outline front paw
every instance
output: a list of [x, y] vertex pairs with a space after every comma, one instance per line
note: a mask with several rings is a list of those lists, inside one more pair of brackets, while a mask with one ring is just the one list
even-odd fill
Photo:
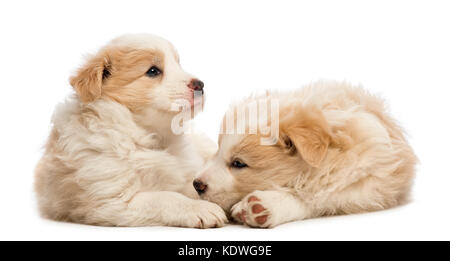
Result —
[[194, 200], [187, 213], [183, 213], [185, 218], [183, 226], [193, 228], [212, 228], [223, 227], [228, 221], [225, 213], [223, 209], [216, 204], [207, 201], [201, 200]]
[[231, 210], [231, 214], [234, 220], [240, 223], [242, 223], [251, 227], [265, 228], [269, 228], [275, 226], [273, 213], [271, 205], [269, 201], [264, 199], [262, 192], [255, 191], [247, 196], [239, 202], [234, 205]]

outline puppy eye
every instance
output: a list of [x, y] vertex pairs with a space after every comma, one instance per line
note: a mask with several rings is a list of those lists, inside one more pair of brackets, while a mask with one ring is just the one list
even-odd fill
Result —
[[232, 160], [231, 166], [234, 168], [244, 168], [249, 166], [240, 160], [234, 160], [233, 162]]
[[160, 69], [155, 66], [152, 66], [146, 73], [147, 76], [151, 77], [155, 77], [161, 74], [163, 72]]

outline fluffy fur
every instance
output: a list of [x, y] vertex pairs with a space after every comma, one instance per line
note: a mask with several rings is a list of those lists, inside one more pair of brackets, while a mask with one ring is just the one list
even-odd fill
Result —
[[[181, 69], [177, 52], [169, 42], [157, 36], [143, 35], [126, 35], [113, 40], [87, 61], [69, 81], [77, 93], [57, 107], [52, 120], [53, 126], [44, 154], [36, 169], [35, 184], [39, 208], [43, 216], [50, 219], [106, 226], [139, 226], [162, 225], [203, 228], [221, 226], [227, 221], [222, 209], [215, 204], [199, 199], [191, 185], [194, 175], [215, 150], [215, 145], [206, 138], [172, 134], [171, 121], [177, 112], [171, 111], [171, 105], [178, 99], [184, 99], [194, 105], [194, 91], [189, 85], [194, 77]], [[153, 78], [145, 74], [153, 65], [163, 72]]]
[[[296, 91], [287, 93], [268, 93], [262, 96], [249, 98], [229, 109], [233, 110], [259, 99], [266, 99], [279, 102], [279, 135], [277, 143], [269, 146], [260, 144], [262, 134], [222, 134], [219, 138], [219, 150], [209, 163], [207, 168], [198, 175], [197, 180], [203, 183], [207, 189], [201, 194], [203, 198], [218, 204], [231, 213], [235, 220], [253, 227], [272, 227], [287, 222], [326, 215], [355, 213], [385, 209], [398, 205], [406, 200], [413, 180], [416, 157], [408, 144], [400, 127], [389, 115], [382, 100], [360, 88], [353, 87], [345, 83], [319, 82]], [[241, 168], [232, 167], [232, 162], [237, 159], [249, 166]]]

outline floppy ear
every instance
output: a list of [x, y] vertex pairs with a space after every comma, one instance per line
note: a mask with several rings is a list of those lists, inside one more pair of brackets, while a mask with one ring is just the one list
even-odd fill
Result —
[[284, 141], [284, 145], [288, 147], [291, 151], [298, 151], [304, 160], [310, 165], [314, 167], [318, 167], [326, 155], [330, 141], [329, 127], [322, 113], [316, 109], [306, 110], [305, 108], [290, 115], [284, 119], [281, 126], [282, 140]]
[[89, 59], [86, 64], [79, 69], [78, 70], [75, 75], [70, 78], [70, 83], [80, 97], [81, 101], [86, 103], [91, 102], [95, 100], [101, 96], [102, 90], [102, 84], [104, 79], [110, 75], [110, 62], [108, 57], [104, 54], [100, 54], [96, 56]]

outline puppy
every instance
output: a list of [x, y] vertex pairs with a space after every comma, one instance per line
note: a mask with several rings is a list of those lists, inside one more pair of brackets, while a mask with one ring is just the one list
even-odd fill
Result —
[[179, 111], [172, 111], [174, 103], [182, 99], [192, 106], [203, 96], [203, 82], [182, 70], [177, 52], [167, 40], [151, 35], [137, 34], [123, 36], [113, 40], [87, 61], [69, 81], [77, 93], [67, 101], [57, 107], [52, 120], [53, 127], [42, 158], [38, 164], [35, 174], [35, 187], [40, 211], [43, 216], [51, 219], [103, 226], [145, 226], [160, 225], [205, 228], [222, 226], [226, 221], [225, 213], [218, 205], [199, 199], [192, 185], [193, 176], [215, 150], [215, 145], [204, 137], [189, 137], [185, 135], [176, 135], [171, 131], [172, 121]]
[[260, 99], [278, 103], [279, 118], [271, 118], [268, 123], [275, 122], [278, 128], [277, 139], [270, 146], [261, 142], [264, 137], [259, 130], [249, 135], [249, 122], [245, 123], [245, 133], [221, 134], [219, 138], [219, 150], [193, 183], [202, 198], [217, 203], [230, 213], [234, 220], [252, 227], [270, 228], [287, 222], [328, 215], [356, 213], [386, 209], [400, 204], [406, 200], [415, 171], [416, 158], [404, 135], [402, 130], [386, 111], [383, 101], [360, 88], [356, 88], [344, 83], [320, 82], [291, 93], [268, 93], [262, 96], [250, 98], [230, 108], [231, 115], [236, 115], [236, 111], [245, 106], [244, 115], [251, 115], [248, 105]]

